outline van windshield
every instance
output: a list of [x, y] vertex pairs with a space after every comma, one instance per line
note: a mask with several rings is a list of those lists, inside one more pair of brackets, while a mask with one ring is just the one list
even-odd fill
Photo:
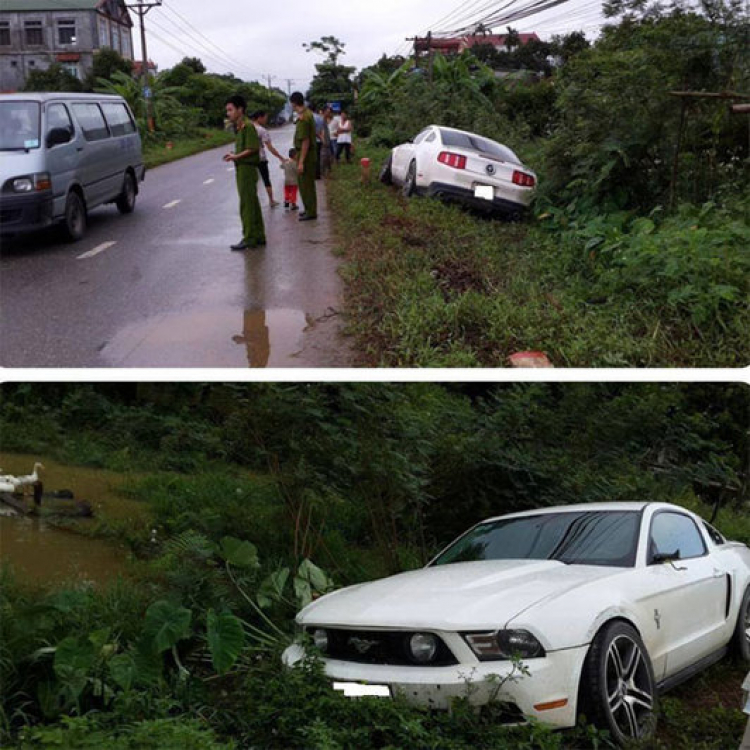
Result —
[[40, 103], [28, 101], [5, 101], [0, 103], [0, 151], [25, 150], [36, 149], [40, 147]]

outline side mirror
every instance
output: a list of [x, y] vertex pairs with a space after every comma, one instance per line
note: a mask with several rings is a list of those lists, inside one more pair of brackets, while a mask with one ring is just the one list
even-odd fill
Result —
[[47, 148], [51, 148], [58, 145], [69, 143], [72, 139], [72, 132], [67, 128], [58, 127], [52, 129], [48, 132], [46, 142]]
[[657, 553], [652, 556], [651, 560], [651, 564], [654, 565], [668, 563], [672, 563], [677, 560], [680, 560], [680, 550], [678, 549], [673, 552], [669, 553]]

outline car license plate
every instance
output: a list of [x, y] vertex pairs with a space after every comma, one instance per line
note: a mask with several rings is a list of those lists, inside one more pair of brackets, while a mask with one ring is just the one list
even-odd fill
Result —
[[346, 682], [334, 682], [333, 685], [334, 690], [341, 692], [347, 697], [355, 698], [362, 697], [373, 697], [390, 698], [391, 694], [390, 687], [386, 685], [381, 685], [365, 684]]
[[491, 201], [494, 200], [494, 188], [489, 185], [476, 185], [474, 189], [474, 193], [476, 198], [487, 200]]

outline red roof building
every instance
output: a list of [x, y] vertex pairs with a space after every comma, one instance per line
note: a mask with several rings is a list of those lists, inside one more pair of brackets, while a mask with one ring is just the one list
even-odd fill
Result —
[[[437, 38], [418, 38], [415, 43], [417, 53], [427, 52], [431, 50], [440, 52], [444, 54], [459, 54], [468, 49], [481, 45], [491, 45], [498, 51], [506, 51], [507, 34], [475, 34], [458, 37]], [[518, 34], [520, 45], [524, 46], [533, 40], [541, 41], [535, 32]]]

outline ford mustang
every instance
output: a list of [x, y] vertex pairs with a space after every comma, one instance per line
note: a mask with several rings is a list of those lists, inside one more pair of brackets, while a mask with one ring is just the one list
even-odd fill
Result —
[[295, 665], [311, 650], [321, 655], [327, 675], [342, 686], [368, 686], [384, 695], [401, 694], [416, 705], [448, 709], [452, 700], [465, 695], [476, 706], [502, 701], [507, 719], [517, 723], [529, 717], [557, 727], [572, 727], [581, 713], [621, 743], [650, 736], [655, 728], [657, 695], [721, 659], [731, 649], [750, 662], [750, 550], [743, 544], [726, 540], [719, 531], [693, 513], [672, 504], [643, 502], [571, 505], [500, 516], [476, 524], [421, 569], [335, 591], [306, 606], [296, 618], [305, 636], [284, 651], [285, 664]]
[[533, 196], [537, 180], [535, 173], [523, 164], [510, 148], [480, 135], [451, 128], [432, 125], [420, 132], [412, 142], [400, 145], [393, 149], [382, 168], [380, 178], [383, 183], [401, 186], [406, 197], [422, 194], [460, 203], [489, 212], [501, 213], [512, 218], [519, 218], [529, 206]]

